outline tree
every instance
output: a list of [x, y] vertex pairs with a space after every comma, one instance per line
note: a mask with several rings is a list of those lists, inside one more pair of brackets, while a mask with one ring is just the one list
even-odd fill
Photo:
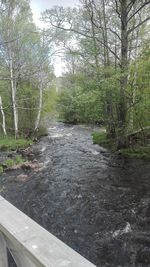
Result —
[[10, 82], [11, 92], [11, 97], [13, 114], [14, 126], [15, 138], [18, 138], [18, 112], [17, 108], [16, 95], [18, 80], [20, 77], [20, 71], [24, 62], [20, 56], [23, 52], [25, 42], [24, 37], [26, 35], [29, 28], [29, 23], [31, 27], [32, 22], [32, 18], [29, 5], [27, 1], [19, 1], [21, 2], [15, 1], [7, 1], [3, 2], [3, 7], [5, 11], [2, 13], [0, 18], [1, 22], [1, 48], [3, 59], [3, 63], [6, 67], [8, 71], [7, 78]]
[[[4, 1], [1, 5], [0, 21], [1, 23], [0, 27], [1, 31], [0, 38], [0, 59], [1, 63], [0, 72], [0, 76], [1, 84], [3, 84], [3, 88], [2, 95], [4, 100], [4, 104], [10, 101], [10, 95], [11, 97], [11, 105], [6, 109], [13, 112], [13, 125], [15, 136], [17, 139], [20, 132], [25, 131], [30, 127], [29, 131], [39, 128], [40, 116], [42, 108], [42, 97], [43, 91], [47, 85], [48, 81], [52, 78], [52, 74], [53, 70], [51, 64], [50, 56], [49, 56], [51, 47], [49, 43], [46, 42], [42, 32], [38, 30], [33, 22], [31, 10], [27, 0], [15, 1]], [[10, 92], [6, 83], [6, 81], [10, 86]], [[6, 90], [8, 95], [6, 100]], [[11, 123], [7, 126], [11, 128]], [[10, 121], [10, 113], [8, 121]], [[39, 95], [39, 101], [37, 100]], [[32, 128], [31, 125], [31, 120], [32, 122]]]
[[7, 135], [6, 128], [5, 114], [3, 108], [2, 102], [2, 98], [0, 95], [0, 109], [2, 116], [2, 127], [4, 135], [5, 137]]
[[[106, 113], [106, 119], [108, 134], [112, 135], [116, 134], [117, 144], [117, 148], [126, 147], [127, 145], [128, 121], [128, 106], [130, 102], [128, 89], [129, 83], [129, 77], [130, 67], [135, 55], [137, 58], [140, 49], [136, 47], [140, 45], [140, 41], [138, 40], [139, 34], [136, 33], [147, 23], [150, 17], [148, 12], [150, 0], [146, 0], [140, 1], [134, 0], [84, 0], [80, 2], [83, 4], [79, 9], [64, 9], [60, 7], [57, 7], [51, 10], [47, 10], [43, 15], [43, 20], [49, 23], [49, 28], [56, 29], [56, 37], [61, 32], [70, 33], [75, 38], [78, 54], [85, 64], [85, 69], [88, 66], [93, 68], [95, 80], [100, 83], [102, 79], [101, 70], [103, 66], [104, 79], [111, 80], [112, 74], [115, 80], [113, 84], [117, 84], [115, 102], [112, 103], [113, 94], [111, 89], [106, 89], [105, 103]], [[137, 54], [133, 53], [135, 49], [137, 49]], [[114, 75], [113, 66], [116, 70]]]

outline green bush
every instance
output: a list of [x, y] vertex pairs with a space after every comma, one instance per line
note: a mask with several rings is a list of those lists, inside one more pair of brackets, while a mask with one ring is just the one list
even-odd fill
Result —
[[93, 124], [97, 122], [103, 123], [102, 114], [102, 106], [99, 99], [100, 97], [99, 93], [95, 94], [95, 92], [90, 91], [86, 92], [81, 88], [77, 88], [72, 91], [66, 90], [63, 91], [59, 94], [58, 107], [59, 114], [61, 119], [68, 123], [91, 123]]

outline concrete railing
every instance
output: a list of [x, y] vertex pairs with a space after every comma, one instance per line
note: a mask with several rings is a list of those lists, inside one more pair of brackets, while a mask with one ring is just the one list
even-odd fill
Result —
[[0, 196], [0, 267], [8, 267], [8, 263], [7, 252], [9, 250], [16, 263], [18, 267], [76, 267], [93, 267], [95, 266], [72, 249], [66, 245], [39, 225]]

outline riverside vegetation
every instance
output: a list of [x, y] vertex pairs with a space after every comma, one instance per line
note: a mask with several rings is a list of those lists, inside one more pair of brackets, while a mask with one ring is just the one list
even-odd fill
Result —
[[[41, 19], [46, 26], [44, 32], [34, 24], [29, 1], [25, 0], [17, 1], [0, 1], [0, 85], [1, 139], [2, 147], [14, 147], [26, 144], [26, 140], [40, 135], [41, 123], [45, 117], [56, 117], [68, 123], [85, 123], [103, 125], [106, 129], [106, 136], [96, 133], [93, 136], [95, 143], [108, 146], [122, 153], [143, 156], [149, 154], [149, 134], [144, 132], [150, 125], [150, 93], [149, 73], [150, 69], [150, 49], [149, 20], [150, 4], [149, 0], [138, 1], [126, 0], [98, 0], [81, 0], [78, 8], [65, 8], [58, 6], [45, 11], [41, 15]], [[53, 57], [61, 52], [66, 66], [62, 77], [55, 77], [53, 63]], [[138, 137], [133, 136], [134, 132], [139, 132]]]
[[[127, 155], [139, 157], [150, 157], [150, 147], [149, 143], [150, 137], [150, 79], [149, 75], [150, 69], [150, 50], [149, 43], [150, 39], [149, 30], [149, 22], [150, 1], [131, 1], [127, 0], [123, 1], [107, 1], [103, 0], [99, 1], [90, 1], [86, 0], [81, 2], [80, 9], [64, 9], [58, 7], [48, 11], [43, 14], [43, 20], [58, 32], [65, 34], [66, 60], [66, 64], [69, 70], [60, 78], [59, 108], [60, 116], [65, 122], [72, 123], [85, 123], [103, 125], [106, 129], [106, 136], [102, 133], [94, 133], [93, 138], [94, 142], [108, 147], [115, 151]], [[69, 46], [72, 39], [76, 42], [76, 46]], [[66, 20], [68, 24], [66, 28]]]

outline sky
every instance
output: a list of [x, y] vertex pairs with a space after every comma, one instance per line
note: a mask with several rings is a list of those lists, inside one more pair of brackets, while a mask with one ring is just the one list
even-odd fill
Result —
[[[33, 18], [37, 26], [41, 28], [44, 27], [43, 23], [41, 22], [39, 18], [40, 18], [40, 13], [47, 9], [49, 9], [56, 5], [66, 7], [72, 7], [77, 6], [79, 0], [30, 0], [30, 5], [32, 10], [33, 16]], [[65, 66], [60, 56], [60, 58], [57, 57], [54, 64], [55, 72], [56, 76], [61, 76], [62, 73]]]
[[30, 0], [32, 10], [34, 17], [34, 18], [39, 19], [37, 18], [41, 15], [39, 14], [46, 9], [49, 9], [53, 7], [54, 6], [58, 5], [66, 7], [72, 6], [71, 7], [75, 6], [78, 2], [78, 0]]

